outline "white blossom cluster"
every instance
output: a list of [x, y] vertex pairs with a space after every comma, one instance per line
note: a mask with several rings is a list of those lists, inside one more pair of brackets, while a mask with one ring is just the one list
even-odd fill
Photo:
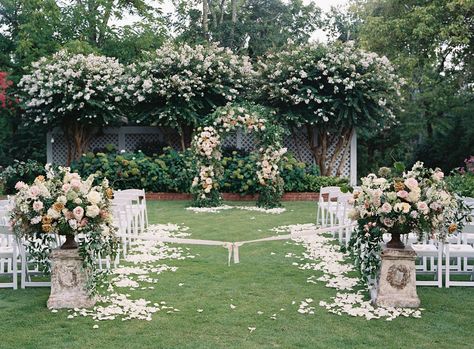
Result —
[[233, 102], [242, 91], [245, 82], [255, 74], [248, 56], [235, 55], [230, 49], [221, 47], [216, 44], [191, 46], [184, 44], [177, 46], [170, 43], [163, 46], [148, 56], [146, 61], [131, 66], [131, 75], [126, 85], [125, 98], [131, 98], [136, 102], [153, 102], [157, 101], [161, 104], [166, 106], [157, 115], [159, 119], [167, 120], [175, 117], [174, 113], [182, 108], [199, 109], [208, 98], [216, 105], [223, 105], [227, 102]]
[[[355, 48], [352, 42], [339, 45], [323, 46], [319, 44], [311, 44], [295, 46], [290, 46], [288, 50], [269, 55], [266, 59], [258, 62], [258, 69], [264, 82], [261, 87], [265, 97], [275, 104], [282, 104], [308, 109], [308, 121], [315, 124], [333, 122], [338, 116], [341, 99], [357, 98], [362, 93], [365, 105], [371, 104], [375, 107], [370, 109], [373, 117], [375, 108], [385, 117], [394, 118], [393, 110], [394, 106], [390, 101], [393, 96], [396, 100], [400, 95], [400, 88], [403, 82], [394, 72], [394, 68], [385, 56], [381, 57], [374, 53], [365, 51]], [[359, 117], [365, 116], [361, 111]]]
[[266, 127], [267, 120], [263, 118], [256, 112], [252, 111], [240, 106], [233, 108], [229, 106], [221, 108], [216, 112], [217, 116], [214, 122], [214, 126], [218, 127], [223, 132], [229, 132], [234, 130], [238, 127], [241, 127], [250, 132], [255, 131], [265, 131]]
[[271, 146], [267, 148], [260, 148], [259, 151], [260, 155], [260, 159], [257, 163], [258, 168], [257, 172], [257, 176], [258, 180], [261, 185], [267, 185], [276, 181], [280, 173], [278, 165], [283, 155], [287, 152], [287, 148], [276, 148]]
[[51, 59], [43, 58], [32, 64], [32, 70], [30, 74], [24, 75], [19, 83], [20, 87], [26, 95], [26, 102], [27, 114], [34, 122], [48, 124], [74, 118], [82, 122], [106, 124], [117, 115], [117, 106], [124, 96], [124, 87], [125, 73], [124, 68], [117, 59], [91, 54], [87, 55], [79, 54], [74, 55], [62, 50], [53, 55]]

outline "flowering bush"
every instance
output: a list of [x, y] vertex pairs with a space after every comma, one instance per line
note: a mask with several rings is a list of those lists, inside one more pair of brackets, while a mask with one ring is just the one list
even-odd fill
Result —
[[28, 252], [35, 256], [45, 272], [49, 270], [48, 252], [51, 250], [55, 235], [72, 235], [77, 236], [79, 243], [79, 253], [83, 259], [84, 267], [89, 279], [89, 291], [95, 292], [96, 288], [104, 279], [104, 273], [97, 270], [97, 258], [99, 253], [103, 256], [114, 254], [116, 249], [115, 229], [112, 224], [111, 201], [113, 193], [106, 179], [99, 185], [93, 186], [94, 176], [89, 176], [85, 181], [76, 173], [71, 173], [68, 168], [59, 168], [56, 172], [51, 166], [46, 165], [46, 177], [38, 176], [30, 186], [21, 181], [16, 184], [17, 193], [14, 198], [14, 207], [12, 211], [12, 227], [17, 236], [25, 239]]
[[216, 44], [190, 46], [186, 44], [177, 46], [172, 44], [167, 44], [154, 52], [149, 54], [146, 60], [131, 67], [131, 74], [126, 87], [125, 97], [134, 99], [142, 116], [141, 120], [151, 125], [163, 125], [178, 128], [182, 133], [186, 127], [192, 128], [202, 123], [204, 117], [214, 111], [217, 107], [236, 100], [243, 91], [245, 82], [254, 74], [248, 57], [234, 54], [230, 49], [221, 47]]
[[455, 196], [451, 194], [444, 179], [444, 174], [438, 169], [433, 170], [424, 167], [422, 162], [417, 162], [410, 171], [404, 172], [398, 176], [387, 168], [381, 168], [378, 175], [372, 174], [362, 179], [361, 190], [354, 193], [354, 207], [349, 216], [358, 222], [358, 226], [350, 244], [358, 266], [362, 274], [366, 277], [375, 275], [379, 267], [381, 245], [384, 233], [401, 234], [416, 233], [420, 239], [433, 239], [444, 241], [448, 235], [457, 231], [460, 223], [459, 210], [460, 206]]
[[[258, 70], [261, 76], [259, 88], [261, 101], [279, 110], [278, 116], [292, 127], [305, 127], [307, 131], [307, 142], [323, 175], [341, 174], [343, 164], [335, 168], [337, 159], [342, 156], [347, 157], [353, 129], [357, 127], [373, 127], [382, 128], [394, 121], [394, 112], [398, 107], [400, 99], [400, 90], [401, 81], [395, 74], [392, 66], [386, 57], [380, 57], [376, 54], [357, 49], [350, 43], [325, 46], [319, 44], [295, 45], [289, 44], [287, 50], [272, 54], [258, 62]], [[328, 148], [333, 142], [337, 142], [334, 154], [328, 157]], [[317, 133], [312, 127], [317, 126]]]
[[13, 84], [13, 81], [9, 80], [8, 78], [8, 74], [5, 72], [0, 71], [0, 110], [4, 110], [9, 111], [13, 110], [15, 106], [17, 103], [17, 99], [13, 96], [11, 95], [10, 91]]
[[32, 64], [32, 73], [23, 76], [19, 84], [24, 93], [26, 112], [26, 117], [29, 122], [44, 123], [51, 127], [58, 126], [62, 127], [68, 141], [68, 162], [79, 157], [85, 152], [90, 141], [98, 127], [111, 124], [121, 120], [121, 112], [120, 103], [124, 96], [124, 68], [116, 59], [94, 55], [71, 54], [66, 51], [60, 51], [49, 58], [43, 58]]
[[251, 104], [233, 105], [229, 104], [216, 110], [211, 116], [214, 121], [213, 127], [209, 126], [199, 130], [193, 139], [193, 150], [197, 157], [197, 164], [199, 169], [199, 175], [193, 180], [191, 192], [194, 196], [194, 204], [199, 207], [203, 206], [210, 207], [220, 204], [221, 200], [218, 181], [213, 178], [222, 175], [220, 140], [219, 133], [225, 133], [233, 131], [240, 126], [245, 132], [256, 131], [260, 145], [256, 176], [260, 185], [259, 189], [260, 195], [258, 205], [267, 208], [275, 207], [280, 205], [280, 199], [283, 193], [283, 181], [279, 174], [279, 165], [282, 155], [286, 152], [286, 148], [281, 148], [282, 129], [278, 126], [271, 124], [264, 116], [269, 114], [268, 110], [260, 106]]

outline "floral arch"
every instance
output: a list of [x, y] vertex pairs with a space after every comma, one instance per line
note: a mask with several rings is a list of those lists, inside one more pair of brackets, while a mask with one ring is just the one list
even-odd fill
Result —
[[284, 131], [281, 126], [275, 124], [270, 121], [271, 112], [266, 108], [253, 104], [243, 104], [235, 105], [229, 104], [216, 110], [210, 117], [210, 125], [198, 128], [192, 142], [192, 149], [196, 156], [196, 163], [199, 171], [192, 184], [191, 189], [193, 196], [193, 205], [199, 207], [214, 207], [222, 204], [222, 198], [219, 189], [219, 179], [223, 173], [223, 166], [221, 162], [221, 140], [223, 136], [239, 128], [248, 133], [256, 133], [258, 146], [258, 158], [256, 176], [259, 186], [258, 190], [259, 196], [257, 206], [271, 208], [280, 206], [281, 197], [283, 193], [283, 180], [280, 175], [279, 166], [282, 157], [288, 150], [281, 145]]

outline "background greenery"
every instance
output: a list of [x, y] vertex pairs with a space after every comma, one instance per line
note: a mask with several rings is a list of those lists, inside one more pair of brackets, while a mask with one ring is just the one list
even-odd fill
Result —
[[[29, 64], [62, 48], [67, 48], [73, 52], [94, 52], [118, 58], [123, 64], [141, 60], [143, 51], [159, 48], [167, 40], [192, 44], [209, 41], [218, 42], [256, 60], [268, 50], [277, 51], [285, 46], [288, 38], [297, 43], [306, 43], [314, 29], [322, 28], [330, 32], [333, 40], [345, 41], [353, 40], [357, 46], [386, 56], [397, 65], [397, 73], [406, 79], [403, 108], [397, 115], [398, 124], [380, 131], [370, 128], [359, 129], [358, 165], [360, 174], [364, 175], [383, 165], [390, 165], [395, 160], [411, 163], [418, 159], [432, 167], [437, 166], [447, 171], [463, 165], [463, 160], [474, 153], [474, 126], [471, 112], [474, 108], [473, 87], [474, 2], [461, 0], [408, 1], [374, 0], [353, 0], [346, 8], [335, 8], [325, 16], [314, 4], [304, 5], [302, 0], [256, 0], [192, 1], [176, 0], [177, 12], [171, 17], [150, 6], [144, 0], [124, 1], [101, 0], [60, 2], [53, 0], [0, 0], [0, 71], [6, 71], [15, 84], [25, 72]], [[0, 166], [10, 165], [14, 159], [22, 160], [31, 159], [45, 161], [45, 128], [40, 125], [25, 128], [22, 124], [20, 107], [13, 112], [0, 108]], [[130, 12], [140, 19], [135, 25], [117, 26], [115, 20]]]

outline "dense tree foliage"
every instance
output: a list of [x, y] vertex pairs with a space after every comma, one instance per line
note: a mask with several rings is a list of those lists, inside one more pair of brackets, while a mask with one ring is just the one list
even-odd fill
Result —
[[352, 8], [351, 15], [360, 18], [358, 42], [362, 47], [385, 55], [398, 66], [398, 70], [407, 82], [405, 111], [399, 115], [400, 124], [388, 134], [382, 135], [377, 133], [367, 132], [362, 139], [362, 156], [370, 160], [372, 167], [390, 163], [393, 159], [411, 161], [420, 159], [432, 166], [438, 166], [446, 170], [462, 165], [463, 160], [474, 151], [474, 139], [472, 131], [472, 117], [468, 117], [474, 106], [473, 84], [474, 62], [474, 2], [459, 0], [440, 0], [428, 1], [416, 0], [404, 1], [368, 0], [358, 2]]

